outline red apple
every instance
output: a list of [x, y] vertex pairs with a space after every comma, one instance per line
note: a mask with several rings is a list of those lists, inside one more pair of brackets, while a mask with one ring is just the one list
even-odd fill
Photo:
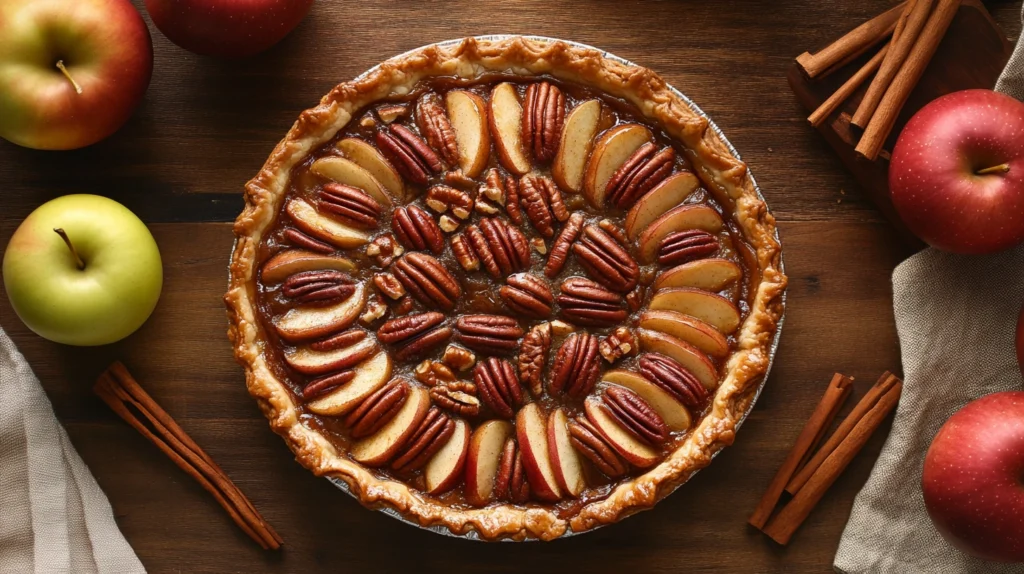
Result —
[[180, 47], [198, 54], [229, 58], [238, 58], [254, 55], [269, 48], [277, 43], [299, 24], [311, 7], [313, 0], [145, 0], [145, 4], [156, 27], [169, 39]]
[[126, 122], [145, 93], [151, 77], [153, 57], [151, 39], [144, 21], [128, 0], [5, 0], [0, 3], [0, 137], [29, 148], [53, 150], [75, 149], [89, 145], [108, 137]]
[[893, 151], [889, 173], [889, 184], [893, 203], [910, 230], [932, 246], [955, 253], [976, 254], [990, 253], [1008, 248], [1024, 240], [1024, 103], [1002, 94], [987, 90], [966, 90], [946, 95], [928, 104], [912, 117], [901, 134]]
[[1024, 391], [1008, 391], [988, 395], [969, 404], [953, 415], [938, 432], [926, 456], [922, 481], [924, 500], [929, 514], [937, 529], [947, 541], [963, 551], [985, 559], [1010, 562], [1024, 562]]

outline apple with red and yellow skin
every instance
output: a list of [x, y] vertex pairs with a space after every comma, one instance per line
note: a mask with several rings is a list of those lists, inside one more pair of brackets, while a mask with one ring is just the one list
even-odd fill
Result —
[[51, 201], [39, 207], [26, 218], [11, 237], [3, 259], [4, 286], [15, 312], [30, 329], [41, 336], [56, 342], [82, 346], [102, 345], [115, 342], [131, 334], [143, 324], [155, 308], [162, 289], [162, 264], [157, 245], [145, 224], [126, 208], [113, 200], [93, 195], [68, 195]]
[[0, 137], [19, 145], [35, 149], [62, 150], [84, 147], [110, 136], [126, 122], [144, 95], [151, 78], [153, 59], [151, 39], [144, 21], [128, 0], [4, 0], [0, 5]]
[[154, 24], [166, 37], [179, 46], [197, 54], [228, 58], [239, 58], [254, 55], [275, 45], [296, 27], [306, 15], [313, 4], [313, 0], [144, 0]]

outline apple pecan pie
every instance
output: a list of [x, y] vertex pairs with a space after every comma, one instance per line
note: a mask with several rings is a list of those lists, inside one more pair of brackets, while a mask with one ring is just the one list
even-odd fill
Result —
[[248, 389], [301, 464], [317, 474], [342, 479], [366, 506], [391, 508], [407, 520], [485, 539], [550, 539], [600, 526], [653, 506], [729, 444], [768, 369], [785, 287], [774, 220], [742, 164], [703, 118], [651, 71], [612, 60], [594, 50], [557, 41], [507, 37], [431, 46], [393, 59], [333, 90], [298, 120], [246, 188], [246, 208], [238, 219], [227, 302], [236, 357], [246, 370]]

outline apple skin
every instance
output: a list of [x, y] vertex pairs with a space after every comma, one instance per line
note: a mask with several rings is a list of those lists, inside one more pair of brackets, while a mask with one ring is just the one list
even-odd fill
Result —
[[1018, 319], [1016, 330], [1015, 342], [1018, 366], [1024, 377], [1024, 306], [1022, 306]]
[[970, 403], [952, 416], [938, 432], [925, 458], [922, 487], [927, 510], [937, 529], [947, 541], [964, 552], [989, 560], [1009, 562], [1024, 562], [1024, 439], [1024, 391], [1007, 391], [989, 395]]
[[[1006, 249], [1024, 240], [1024, 136], [1024, 104], [1008, 96], [987, 90], [965, 90], [940, 97], [927, 105], [911, 118], [900, 135], [893, 151], [889, 173], [889, 183], [893, 204], [910, 230], [932, 246], [950, 252], [966, 254], [984, 254]], [[981, 175], [977, 171], [1003, 165], [1009, 169]]]
[[[32, 331], [49, 340], [70, 345], [89, 346], [108, 344], [122, 339], [137, 330], [152, 313], [161, 293], [163, 274], [160, 254], [156, 243], [145, 224], [126, 208], [113, 200], [93, 195], [68, 195], [53, 200], [39, 207], [26, 218], [11, 237], [3, 259], [4, 286], [15, 312]], [[54, 228], [63, 229], [86, 265], [80, 270], [72, 253]]]
[[[148, 29], [140, 14], [128, 0], [6, 0], [0, 3], [0, 137], [27, 148], [50, 150], [76, 149], [95, 143], [113, 134], [127, 121], [141, 100], [150, 82], [153, 64], [152, 44]], [[82, 89], [81, 95], [55, 65], [61, 59], [68, 72]]]
[[241, 58], [254, 55], [275, 45], [296, 27], [306, 15], [313, 4], [313, 0], [145, 0], [145, 4], [154, 24], [166, 37], [179, 46], [197, 54], [225, 58]]

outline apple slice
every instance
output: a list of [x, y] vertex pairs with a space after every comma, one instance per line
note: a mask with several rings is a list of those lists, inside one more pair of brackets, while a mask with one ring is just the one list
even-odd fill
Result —
[[313, 413], [328, 416], [341, 416], [356, 407], [361, 402], [380, 388], [390, 379], [392, 368], [392, 361], [386, 352], [379, 352], [355, 367], [356, 375], [352, 380], [327, 394], [307, 404], [307, 408]]
[[509, 422], [502, 420], [490, 420], [480, 425], [473, 433], [470, 442], [466, 465], [465, 492], [467, 500], [472, 504], [480, 506], [487, 504], [492, 498], [495, 481], [504, 445], [507, 440], [514, 432], [513, 426]]
[[273, 320], [273, 324], [281, 337], [289, 341], [300, 341], [318, 337], [341, 331], [354, 322], [364, 308], [367, 294], [364, 283], [358, 283], [352, 296], [336, 304], [325, 307], [318, 307], [302, 306], [293, 308]]
[[661, 241], [672, 232], [694, 229], [698, 229], [717, 234], [723, 228], [724, 223], [720, 215], [713, 208], [703, 205], [680, 205], [663, 214], [640, 233], [638, 241], [638, 260], [643, 264], [650, 264], [656, 260]]
[[652, 140], [652, 135], [649, 129], [639, 124], [625, 124], [613, 128], [605, 132], [594, 145], [594, 149], [587, 165], [583, 183], [583, 194], [594, 207], [603, 207], [606, 193], [607, 184], [613, 174], [640, 146]]
[[509, 83], [501, 83], [492, 90], [489, 104], [488, 117], [489, 125], [502, 165], [511, 172], [522, 176], [531, 170], [531, 163], [524, 152], [521, 139], [522, 107], [515, 87]]
[[347, 272], [355, 269], [355, 264], [347, 258], [316, 253], [300, 249], [287, 249], [276, 254], [263, 265], [261, 273], [262, 280], [266, 284], [273, 284], [281, 282], [296, 273], [309, 271], [332, 270]]
[[648, 380], [638, 373], [625, 370], [611, 370], [603, 374], [602, 382], [621, 386], [632, 390], [649, 404], [663, 419], [670, 431], [681, 431], [689, 429], [692, 423], [692, 418], [688, 409], [670, 394]]
[[475, 178], [487, 167], [490, 149], [490, 134], [487, 123], [487, 110], [485, 102], [479, 95], [464, 90], [452, 90], [446, 96], [447, 112], [453, 128], [459, 153], [459, 166], [466, 177]]
[[605, 411], [597, 397], [592, 396], [587, 398], [584, 406], [587, 418], [608, 443], [613, 448], [628, 462], [639, 468], [646, 468], [651, 466], [659, 460], [659, 453], [651, 447], [641, 442], [626, 430]]
[[465, 464], [470, 440], [470, 432], [468, 424], [463, 419], [457, 419], [455, 431], [444, 446], [430, 459], [424, 470], [424, 474], [428, 494], [437, 494], [452, 488], [461, 478]]
[[371, 338], [364, 339], [348, 347], [344, 347], [328, 351], [315, 351], [307, 345], [285, 351], [285, 361], [294, 369], [306, 375], [317, 375], [354, 366], [371, 355], [377, 346], [376, 342]]
[[645, 329], [638, 329], [641, 350], [663, 354], [675, 360], [688, 370], [709, 390], [713, 390], [717, 387], [718, 379], [717, 370], [708, 357], [691, 345], [672, 336], [656, 331]]
[[701, 351], [716, 359], [723, 359], [729, 352], [729, 344], [726, 338], [713, 326], [695, 317], [675, 311], [661, 310], [648, 310], [641, 314], [638, 325], [642, 328], [658, 331], [689, 343]]
[[562, 493], [555, 475], [550, 456], [547, 437], [548, 435], [546, 418], [537, 403], [529, 403], [519, 411], [516, 420], [517, 441], [521, 452], [523, 464], [532, 493], [537, 499], [547, 501], [556, 501], [562, 498]]
[[[370, 174], [376, 182], [380, 184], [391, 197], [406, 199], [404, 182], [399, 173], [373, 145], [357, 138], [346, 138], [336, 143], [336, 148], [347, 158]], [[386, 203], [390, 204], [390, 198], [386, 198]]]
[[582, 186], [584, 169], [593, 146], [601, 115], [602, 108], [599, 100], [593, 99], [577, 105], [566, 117], [558, 150], [552, 166], [552, 177], [561, 189], [575, 193], [580, 193]]
[[558, 408], [550, 414], [548, 421], [548, 431], [547, 435], [549, 452], [555, 477], [560, 488], [572, 497], [578, 497], [586, 487], [582, 467], [577, 452], [571, 443], [568, 428], [568, 418], [562, 409]]
[[358, 188], [364, 191], [385, 207], [391, 206], [393, 202], [391, 198], [380, 181], [369, 171], [352, 160], [341, 157], [330, 156], [316, 160], [310, 167], [311, 172], [324, 178], [343, 184]]
[[654, 290], [677, 287], [690, 287], [715, 292], [720, 291], [739, 279], [742, 275], [742, 269], [735, 263], [726, 259], [714, 258], [696, 260], [676, 266], [661, 273], [654, 283]]
[[656, 292], [649, 305], [649, 310], [667, 310], [674, 311], [695, 317], [710, 324], [724, 334], [729, 334], [735, 331], [740, 323], [740, 313], [734, 304], [720, 295], [699, 289], [689, 288], [670, 288]]
[[374, 434], [359, 441], [352, 445], [349, 451], [350, 456], [356, 461], [368, 467], [377, 467], [386, 464], [401, 448], [417, 428], [426, 416], [430, 405], [430, 399], [427, 391], [424, 387], [413, 386], [406, 401], [392, 420]]
[[296, 225], [303, 231], [315, 237], [323, 240], [343, 249], [348, 249], [358, 247], [369, 242], [371, 236], [364, 231], [351, 227], [325, 215], [320, 214], [312, 204], [305, 200], [296, 198], [289, 201], [286, 207], [286, 211]]
[[633, 240], [656, 219], [672, 208], [681, 205], [686, 198], [699, 188], [701, 182], [692, 172], [684, 171], [673, 174], [659, 184], [649, 192], [641, 197], [628, 212], [624, 225], [625, 230], [629, 239]]

